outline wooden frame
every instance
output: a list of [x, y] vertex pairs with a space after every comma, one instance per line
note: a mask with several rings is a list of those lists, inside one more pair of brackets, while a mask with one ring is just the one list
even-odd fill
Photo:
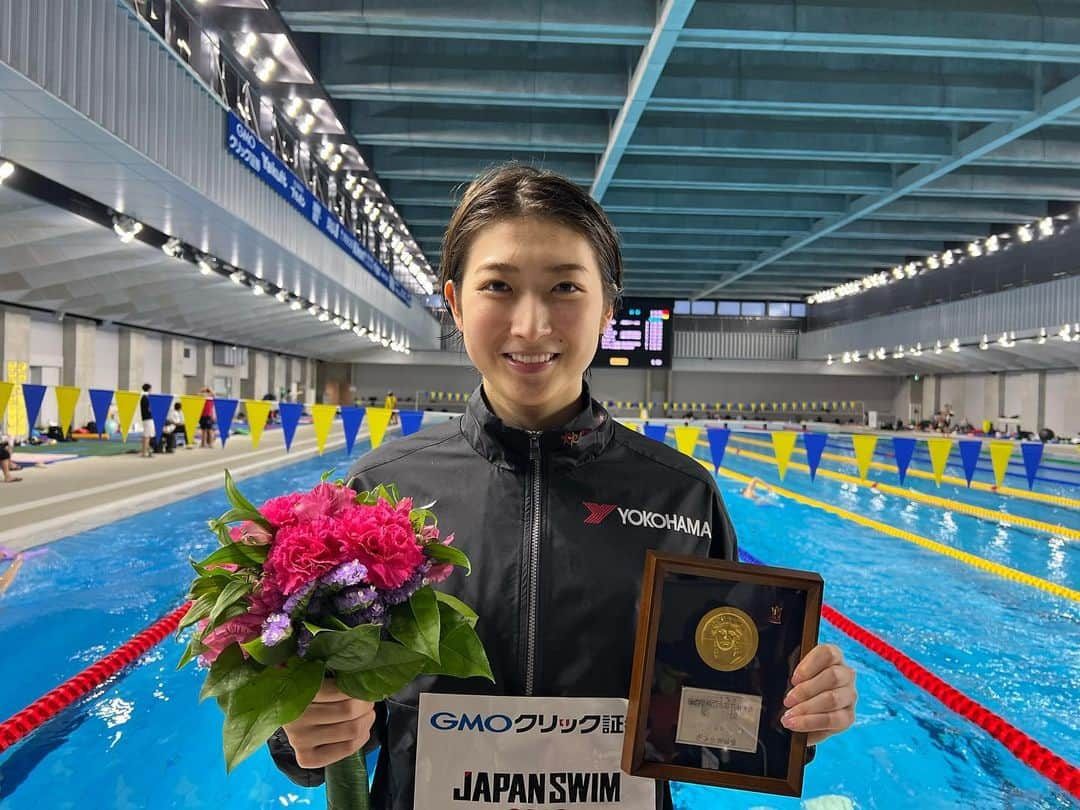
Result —
[[[731, 583], [781, 588], [805, 594], [799, 660], [817, 643], [824, 581], [815, 573], [766, 566], [752, 565], [647, 551], [641, 603], [639, 613], [622, 761], [622, 769], [631, 775], [801, 797], [807, 734], [782, 730], [781, 734], [791, 738], [784, 776], [780, 778], [742, 773], [735, 771], [646, 760], [646, 735], [649, 725], [664, 586], [672, 574]], [[720, 672], [702, 679], [709, 682], [686, 685], [716, 688], [723, 685], [726, 673]], [[693, 637], [681, 639], [698, 656]], [[773, 710], [783, 695], [769, 694]], [[785, 675], [788, 689], [796, 660]], [[746, 664], [747, 668], [758, 661], [759, 650], [755, 650], [753, 659]], [[681, 684], [678, 688], [680, 707], [683, 701]], [[703, 751], [715, 751], [705, 746], [695, 746]], [[762, 762], [767, 764], [767, 755], [762, 753]], [[758, 758], [756, 751], [750, 757]]]

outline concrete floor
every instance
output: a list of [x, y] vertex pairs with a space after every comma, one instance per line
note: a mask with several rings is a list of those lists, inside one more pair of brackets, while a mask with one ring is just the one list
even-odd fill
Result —
[[[318, 453], [313, 426], [304, 424], [298, 427], [291, 449], [286, 455], [280, 433], [264, 434], [258, 450], [254, 450], [249, 436], [233, 435], [225, 448], [178, 450], [173, 454], [156, 455], [149, 459], [134, 455], [80, 458], [52, 463], [42, 468], [27, 466], [15, 474], [24, 480], [11, 484], [0, 484], [0, 546], [24, 550], [198, 493], [223, 487], [223, 471], [227, 467], [238, 480], [277, 466], [310, 458]], [[340, 433], [326, 442], [327, 452], [345, 445]], [[358, 439], [368, 435], [366, 426], [361, 429]]]

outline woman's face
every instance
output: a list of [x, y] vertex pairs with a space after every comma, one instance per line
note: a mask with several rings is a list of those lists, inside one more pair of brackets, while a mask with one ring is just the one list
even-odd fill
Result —
[[506, 423], [531, 430], [557, 427], [574, 414], [582, 389], [582, 376], [594, 356], [598, 341], [613, 313], [605, 300], [601, 272], [589, 241], [577, 231], [551, 220], [531, 217], [506, 220], [485, 227], [475, 235], [465, 259], [461, 285], [445, 284], [444, 294], [471, 360], [483, 376], [485, 394], [496, 414]]

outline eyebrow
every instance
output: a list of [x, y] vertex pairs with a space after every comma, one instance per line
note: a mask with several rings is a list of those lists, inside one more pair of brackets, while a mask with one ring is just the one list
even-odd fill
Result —
[[[479, 271], [484, 270], [508, 272], [518, 272], [519, 268], [511, 263], [494, 261], [481, 264], [477, 269]], [[569, 271], [582, 272], [588, 272], [585, 267], [576, 263], [564, 263], [544, 268], [551, 273], [557, 273]]]

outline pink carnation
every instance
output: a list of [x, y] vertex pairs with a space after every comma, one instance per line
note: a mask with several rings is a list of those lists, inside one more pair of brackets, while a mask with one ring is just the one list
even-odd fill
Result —
[[317, 517], [307, 522], [283, 526], [278, 530], [264, 567], [264, 575], [269, 581], [272, 588], [286, 596], [290, 595], [307, 583], [325, 574], [338, 565], [351, 557], [342, 553], [342, 545], [336, 538], [335, 525], [338, 521], [323, 517]]
[[[454, 569], [454, 565], [450, 563], [441, 563], [432, 565], [427, 575], [427, 580], [433, 584], [441, 583], [449, 577]], [[442, 545], [450, 545], [454, 539], [454, 534], [451, 533], [444, 539], [440, 541]], [[439, 534], [437, 529], [435, 529], [433, 539], [437, 540]], [[428, 539], [426, 535], [424, 539]]]
[[325, 482], [319, 484], [309, 493], [302, 495], [293, 507], [293, 512], [300, 521], [305, 521], [320, 517], [334, 518], [355, 505], [356, 494], [352, 489]]
[[235, 617], [224, 622], [202, 638], [202, 644], [208, 649], [202, 656], [204, 663], [210, 664], [232, 643], [243, 644], [259, 637], [264, 617], [250, 612]]
[[259, 512], [275, 527], [294, 525], [299, 521], [294, 511], [294, 507], [303, 496], [300, 492], [286, 495], [273, 498], [267, 501], [259, 508]]
[[337, 533], [345, 559], [356, 559], [368, 568], [368, 581], [379, 590], [393, 590], [405, 583], [425, 558], [417, 542], [409, 517], [411, 499], [402, 499], [396, 509], [381, 498], [377, 505], [357, 507], [344, 512], [337, 521]]
[[267, 545], [272, 541], [273, 537], [270, 531], [253, 521], [244, 521], [241, 525], [231, 528], [229, 532], [230, 536], [234, 542], [238, 542], [247, 545]]

